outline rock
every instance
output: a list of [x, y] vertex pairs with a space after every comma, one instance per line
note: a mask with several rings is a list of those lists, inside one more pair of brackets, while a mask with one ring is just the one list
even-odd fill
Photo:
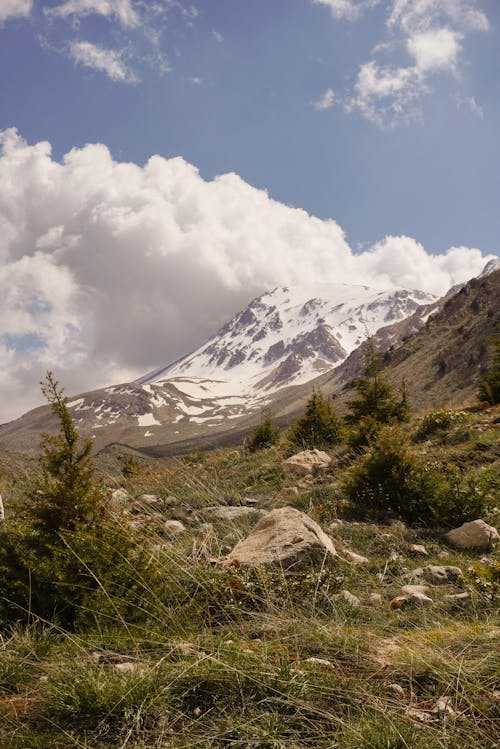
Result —
[[487, 550], [497, 543], [500, 537], [496, 528], [485, 523], [482, 519], [477, 519], [452, 530], [443, 536], [450, 545], [460, 549], [474, 549]]
[[129, 661], [114, 664], [115, 670], [122, 673], [126, 673], [136, 671], [144, 671], [146, 666], [142, 663], [140, 663]]
[[379, 593], [374, 592], [370, 593], [367, 600], [370, 605], [374, 606], [378, 606], [383, 604], [383, 599], [381, 594]]
[[180, 535], [186, 532], [186, 528], [182, 522], [177, 520], [166, 520], [163, 526], [163, 530], [166, 535], [172, 538]]
[[392, 609], [400, 609], [411, 603], [420, 605], [426, 607], [431, 607], [435, 602], [419, 588], [425, 588], [425, 586], [406, 586], [404, 587], [409, 590], [397, 596], [390, 603]]
[[391, 690], [394, 694], [401, 697], [405, 697], [405, 693], [404, 689], [398, 684], [396, 683], [392, 683], [387, 685], [387, 688]]
[[334, 669], [334, 664], [330, 661], [326, 659], [315, 657], [309, 657], [305, 659], [306, 664], [307, 663], [311, 663], [324, 666], [327, 668]]
[[345, 603], [346, 603], [350, 606], [355, 608], [360, 606], [361, 602], [359, 598], [347, 590], [342, 590], [338, 596], [338, 597], [343, 599]]
[[209, 518], [215, 520], [234, 521], [242, 518], [263, 516], [267, 513], [265, 511], [254, 507], [238, 506], [216, 506], [212, 507], [205, 507], [198, 511], [198, 515], [204, 518]]
[[136, 501], [141, 503], [147, 506], [158, 506], [161, 502], [160, 498], [156, 495], [152, 494], [142, 494], [136, 498]]
[[172, 519], [180, 521], [182, 523], [192, 524], [193, 520], [191, 510], [186, 508], [181, 505], [178, 505], [171, 510], [170, 513]]
[[431, 584], [436, 585], [441, 585], [453, 583], [463, 577], [461, 569], [455, 566], [427, 565], [427, 566], [415, 569], [405, 575], [405, 579], [411, 582], [422, 579]]
[[412, 544], [408, 547], [410, 552], [421, 555], [428, 556], [428, 552], [424, 546], [420, 544]]
[[322, 530], [318, 524], [304, 513], [291, 507], [285, 507], [272, 510], [260, 519], [248, 536], [237, 544], [226, 558], [225, 565], [254, 567], [264, 565], [277, 565], [286, 570], [294, 569], [310, 563], [319, 564], [337, 555], [332, 541]]
[[111, 493], [110, 502], [111, 508], [114, 510], [121, 510], [127, 508], [131, 500], [130, 496], [126, 490], [121, 488], [115, 490]]
[[424, 585], [413, 585], [409, 584], [411, 585], [406, 585], [402, 587], [401, 592], [404, 595], [411, 596], [417, 593], [420, 594], [426, 594], [429, 590], [428, 586]]
[[280, 492], [280, 497], [284, 499], [297, 496], [299, 495], [299, 488], [296, 486], [291, 486], [289, 487], [283, 487]]
[[460, 605], [467, 603], [471, 598], [470, 593], [465, 591], [460, 593], [450, 594], [444, 596], [444, 599], [450, 602], [450, 603], [454, 603]]
[[297, 477], [301, 478], [312, 474], [313, 472], [325, 470], [331, 465], [331, 458], [323, 451], [314, 449], [300, 452], [292, 456], [283, 462], [282, 466], [285, 477]]
[[350, 550], [344, 548], [343, 552], [353, 564], [361, 566], [371, 564], [369, 559]]
[[409, 599], [407, 596], [403, 595], [398, 595], [391, 600], [390, 605], [392, 609], [400, 609], [402, 608], [409, 603]]

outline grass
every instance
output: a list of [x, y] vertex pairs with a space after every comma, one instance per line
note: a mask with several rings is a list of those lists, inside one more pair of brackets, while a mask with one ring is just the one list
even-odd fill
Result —
[[[285, 576], [280, 570], [225, 568], [213, 563], [247, 532], [255, 521], [215, 522], [202, 532], [194, 515], [187, 533], [173, 540], [162, 537], [160, 525], [135, 532], [140, 552], [133, 565], [123, 556], [123, 581], [118, 585], [121, 567], [114, 570], [114, 577], [100, 580], [94, 594], [87, 598], [71, 632], [52, 621], [0, 628], [0, 746], [4, 749], [206, 749], [456, 749], [498, 749], [499, 680], [498, 553], [456, 552], [444, 545], [440, 530], [348, 521], [339, 486], [343, 470], [356, 456], [335, 450], [335, 469], [292, 498], [281, 495], [284, 483], [280, 465], [285, 451], [278, 447], [251, 455], [232, 450], [139, 466], [131, 475], [115, 477], [133, 496], [152, 492], [164, 499], [173, 495], [181, 506], [196, 508], [223, 503], [241, 504], [250, 496], [264, 509], [291, 502], [315, 518], [332, 537], [339, 553], [333, 564]], [[460, 422], [445, 436], [441, 430], [416, 446], [430, 460], [464, 460], [464, 470], [490, 473], [491, 513], [486, 519], [496, 521], [496, 450], [494, 413], [467, 416], [467, 431]], [[409, 606], [398, 611], [389, 602], [399, 592], [408, 572], [425, 564], [459, 565], [465, 576], [458, 584], [430, 588], [434, 607]], [[365, 555], [370, 563], [359, 567], [348, 560], [346, 548]], [[350, 606], [337, 595], [347, 589], [362, 601], [359, 607]], [[460, 590], [470, 594], [465, 604], [454, 604], [444, 597]], [[428, 557], [410, 551], [413, 543], [425, 544]], [[379, 605], [369, 602], [371, 592], [382, 595]], [[164, 503], [162, 519], [171, 515], [171, 504]]]

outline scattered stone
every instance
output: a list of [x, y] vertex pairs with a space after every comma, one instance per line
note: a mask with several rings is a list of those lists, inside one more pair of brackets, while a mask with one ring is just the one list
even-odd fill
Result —
[[391, 521], [390, 526], [393, 530], [400, 532], [405, 532], [407, 531], [407, 527], [405, 523], [403, 521], [399, 520], [395, 520]]
[[282, 465], [285, 477], [303, 477], [312, 474], [313, 472], [326, 470], [331, 464], [331, 458], [323, 451], [314, 449], [300, 452], [285, 460]]
[[413, 553], [422, 555], [427, 556], [428, 556], [428, 552], [425, 547], [424, 545], [418, 544], [411, 544], [409, 547], [409, 551]]
[[402, 609], [407, 605], [412, 603], [421, 605], [425, 607], [429, 607], [433, 605], [434, 601], [424, 593], [419, 591], [415, 591], [411, 593], [399, 595], [392, 599], [390, 603], [391, 608], [396, 609]]
[[132, 672], [138, 670], [142, 671], [145, 670], [145, 665], [141, 663], [129, 661], [114, 664], [115, 670], [124, 673]]
[[337, 529], [343, 525], [343, 521], [340, 519], [336, 519], [336, 520], [331, 522], [328, 527], [330, 529], [329, 530], [333, 531]]
[[142, 505], [151, 506], [158, 506], [161, 502], [158, 496], [153, 494], [143, 494], [137, 497], [136, 501], [141, 503]]
[[265, 565], [279, 565], [285, 570], [295, 569], [309, 563], [321, 564], [337, 555], [332, 541], [322, 530], [318, 524], [304, 513], [292, 507], [285, 507], [272, 510], [260, 519], [249, 535], [238, 543], [226, 558], [225, 564], [229, 566], [244, 566], [251, 567]]
[[423, 579], [427, 582], [434, 585], [442, 585], [456, 582], [458, 580], [464, 576], [461, 569], [455, 566], [426, 565], [428, 566], [415, 569], [405, 575], [405, 578], [411, 582]]
[[371, 560], [350, 550], [344, 548], [343, 552], [349, 559], [354, 565], [362, 566], [363, 565], [369, 565]]
[[177, 520], [166, 520], [163, 526], [164, 534], [172, 538], [176, 537], [186, 532], [186, 528], [183, 523]]
[[387, 688], [394, 692], [397, 696], [401, 697], [405, 697], [405, 693], [404, 689], [398, 684], [396, 683], [392, 683], [387, 685]]
[[443, 536], [450, 545], [460, 549], [474, 549], [487, 550], [497, 543], [500, 538], [498, 530], [481, 519], [477, 519], [452, 530]]
[[309, 657], [305, 659], [306, 664], [307, 663], [311, 663], [324, 666], [328, 668], [332, 669], [334, 668], [334, 664], [330, 661], [326, 659], [315, 657]]
[[419, 585], [409, 584], [411, 585], [406, 585], [402, 587], [401, 592], [404, 595], [411, 596], [415, 594], [426, 594], [429, 589], [427, 585]]
[[415, 719], [422, 723], [430, 723], [433, 719], [433, 715], [429, 712], [412, 707], [408, 707], [406, 711], [407, 716]]
[[359, 598], [347, 590], [342, 590], [338, 596], [338, 597], [343, 599], [345, 603], [352, 607], [356, 608], [360, 606], [361, 602]]
[[280, 492], [280, 497], [284, 499], [297, 496], [299, 495], [299, 488], [296, 486], [291, 486], [289, 487], [283, 487]]
[[179, 521], [186, 524], [192, 524], [193, 520], [191, 510], [179, 504], [170, 511], [171, 518]]
[[212, 507], [205, 507], [198, 511], [199, 515], [204, 518], [208, 518], [217, 520], [232, 521], [248, 517], [264, 516], [267, 513], [263, 510], [252, 507], [240, 506], [216, 506]]
[[122, 488], [114, 490], [111, 494], [110, 501], [110, 505], [113, 510], [120, 510], [125, 509], [130, 504], [131, 498], [127, 491]]
[[381, 594], [379, 593], [373, 592], [369, 594], [368, 599], [368, 603], [373, 606], [383, 605], [383, 598]]
[[469, 592], [462, 592], [460, 593], [444, 595], [444, 599], [453, 603], [459, 604], [463, 604], [469, 601], [471, 597]]
[[193, 716], [197, 718], [201, 716], [202, 712], [201, 708], [199, 707], [195, 707], [193, 710]]

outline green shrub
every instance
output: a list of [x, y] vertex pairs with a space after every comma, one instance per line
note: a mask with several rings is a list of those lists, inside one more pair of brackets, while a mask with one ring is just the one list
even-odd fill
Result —
[[275, 426], [271, 416], [267, 413], [259, 424], [254, 427], [250, 436], [244, 445], [249, 452], [254, 452], [271, 447], [279, 441], [280, 434], [280, 430]]
[[411, 455], [405, 439], [399, 429], [385, 427], [379, 432], [378, 439], [372, 445], [368, 453], [360, 458], [352, 468], [345, 482], [344, 489], [351, 506], [356, 515], [371, 519], [382, 520], [394, 517], [413, 522], [429, 519], [431, 501], [435, 491], [431, 475], [425, 472]]
[[400, 423], [408, 421], [410, 412], [409, 398], [406, 383], [402, 382], [398, 398], [392, 387], [385, 379], [382, 374], [382, 359], [373, 346], [369, 341], [364, 360], [364, 368], [363, 375], [354, 382], [356, 397], [347, 402], [349, 410], [345, 417], [345, 422], [352, 427], [348, 440], [349, 444], [355, 448], [366, 446], [375, 438], [381, 426], [395, 422]]
[[333, 408], [331, 402], [322, 395], [321, 391], [314, 390], [306, 405], [304, 415], [293, 423], [288, 432], [287, 437], [290, 443], [303, 449], [323, 448], [331, 446], [340, 442], [342, 438], [342, 425]]
[[433, 411], [424, 416], [415, 435], [415, 440], [423, 440], [432, 435], [451, 428], [457, 425], [462, 424], [467, 420], [468, 414], [463, 411], [441, 409]]
[[413, 523], [451, 527], [483, 515], [487, 500], [487, 489], [470, 478], [464, 478], [458, 468], [452, 465], [442, 464], [428, 465], [412, 454], [407, 440], [397, 427], [385, 427], [380, 432], [367, 454], [359, 458], [350, 471], [344, 484], [344, 489], [354, 515], [365, 519], [382, 520], [397, 518]]
[[495, 335], [489, 340], [493, 350], [493, 354], [489, 371], [479, 382], [478, 395], [478, 399], [483, 402], [485, 401], [492, 405], [500, 404], [500, 324]]

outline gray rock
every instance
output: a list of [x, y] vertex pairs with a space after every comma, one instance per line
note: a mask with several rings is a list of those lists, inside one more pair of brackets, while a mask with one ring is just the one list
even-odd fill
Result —
[[260, 519], [249, 535], [235, 546], [225, 560], [226, 565], [244, 566], [251, 567], [265, 565], [279, 566], [286, 570], [296, 569], [308, 564], [321, 564], [337, 555], [332, 540], [325, 534], [317, 523], [305, 514], [291, 507], [274, 509]]
[[487, 524], [481, 519], [477, 519], [452, 530], [445, 535], [445, 540], [451, 545], [460, 549], [473, 549], [488, 550], [500, 540], [500, 536], [496, 528]]
[[369, 594], [367, 601], [369, 605], [375, 606], [379, 606], [383, 604], [383, 598], [381, 594], [379, 593], [373, 592]]
[[292, 456], [284, 461], [282, 466], [285, 477], [301, 478], [310, 475], [314, 472], [326, 470], [330, 466], [332, 461], [328, 454], [323, 451], [314, 449], [300, 452]]
[[177, 520], [166, 520], [163, 526], [164, 534], [172, 538], [176, 537], [186, 532], [186, 528], [182, 522]]
[[118, 510], [125, 509], [131, 503], [131, 498], [127, 491], [122, 488], [114, 490], [111, 494], [110, 501], [110, 505], [113, 510]]
[[428, 552], [424, 546], [420, 544], [412, 544], [408, 547], [409, 551], [415, 554], [419, 554], [424, 556], [428, 556]]
[[198, 511], [198, 515], [204, 518], [215, 520], [234, 521], [242, 518], [253, 517], [261, 517], [265, 515], [265, 511], [254, 507], [240, 506], [216, 506], [212, 507], [205, 507]]
[[463, 577], [462, 570], [455, 566], [427, 565], [427, 566], [415, 569], [404, 576], [410, 582], [417, 581], [422, 579], [431, 584], [436, 585], [441, 585], [453, 583]]
[[352, 607], [356, 608], [360, 606], [361, 602], [359, 598], [347, 590], [342, 590], [338, 596], [339, 598], [343, 599], [345, 603]]

